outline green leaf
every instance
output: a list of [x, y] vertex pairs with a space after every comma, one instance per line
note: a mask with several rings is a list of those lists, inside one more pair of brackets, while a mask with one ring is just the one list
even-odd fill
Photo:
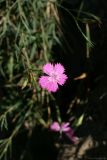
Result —
[[10, 56], [9, 60], [7, 65], [9, 74], [9, 79], [11, 82], [13, 75], [13, 70], [14, 64], [14, 60], [13, 56]]
[[75, 120], [74, 124], [76, 127], [80, 127], [78, 126], [82, 125], [84, 117], [84, 114], [82, 114], [77, 120]]

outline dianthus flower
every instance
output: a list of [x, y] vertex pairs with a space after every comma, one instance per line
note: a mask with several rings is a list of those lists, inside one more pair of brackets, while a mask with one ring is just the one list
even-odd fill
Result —
[[76, 143], [78, 139], [74, 134], [74, 132], [72, 128], [70, 127], [70, 123], [68, 122], [64, 122], [60, 124], [57, 122], [53, 122], [50, 126], [50, 130], [56, 132], [64, 133], [73, 143]]
[[67, 76], [64, 72], [65, 72], [65, 70], [62, 64], [59, 63], [55, 64], [48, 63], [43, 66], [43, 71], [46, 75], [40, 77], [39, 82], [40, 86], [44, 89], [48, 90], [50, 92], [55, 92], [57, 91], [59, 87], [58, 85], [62, 85], [60, 86], [64, 85], [64, 84], [68, 77]]

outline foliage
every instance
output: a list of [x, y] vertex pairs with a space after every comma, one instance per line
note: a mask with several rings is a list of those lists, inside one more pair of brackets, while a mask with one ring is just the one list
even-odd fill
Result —
[[25, 1], [19, 0], [14, 1], [12, 0], [2, 0], [0, 3], [0, 14], [1, 12], [0, 21], [0, 64], [1, 94], [0, 121], [1, 131], [5, 129], [7, 130], [9, 129], [8, 124], [8, 120], [11, 119], [11, 122], [14, 126], [9, 138], [3, 139], [0, 142], [0, 159], [6, 155], [7, 151], [11, 144], [13, 137], [18, 133], [20, 129], [24, 126], [32, 130], [35, 125], [39, 124], [46, 125], [43, 117], [43, 113], [48, 114], [48, 107], [49, 95], [43, 90], [41, 90], [38, 84], [38, 77], [40, 76], [41, 70], [42, 65], [52, 59], [52, 46], [56, 43], [57, 39], [56, 30], [56, 20], [54, 14], [56, 13], [55, 2], [51, 2], [46, 0], [23, 0]]

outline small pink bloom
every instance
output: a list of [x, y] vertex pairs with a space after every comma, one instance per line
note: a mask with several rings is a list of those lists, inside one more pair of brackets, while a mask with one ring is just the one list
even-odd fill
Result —
[[68, 77], [67, 76], [64, 72], [65, 72], [65, 70], [63, 66], [64, 65], [59, 64], [61, 63], [54, 64], [56, 65], [49, 63], [45, 64], [43, 67], [43, 71], [46, 75], [45, 76], [41, 76], [39, 80], [39, 82], [40, 86], [44, 89], [46, 89], [50, 92], [55, 92], [57, 91], [59, 87], [58, 88], [58, 84], [60, 85], [64, 85], [64, 84]]
[[57, 132], [60, 132], [61, 127], [60, 126], [58, 122], [53, 122], [50, 127], [50, 130]]
[[72, 128], [69, 127], [70, 123], [68, 121], [67, 123], [63, 122], [61, 125], [61, 129], [63, 132], [67, 132]]
[[73, 129], [69, 126], [71, 124], [68, 122], [65, 123], [64, 121], [61, 125], [57, 122], [53, 122], [50, 127], [50, 130], [57, 132], [63, 133], [61, 132], [65, 133], [65, 134], [73, 143], [77, 143], [75, 142], [79, 139], [74, 135], [74, 133]]

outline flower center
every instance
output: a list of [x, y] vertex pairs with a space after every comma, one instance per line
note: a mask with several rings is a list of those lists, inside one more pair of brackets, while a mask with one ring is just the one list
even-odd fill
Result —
[[49, 76], [49, 81], [53, 82], [57, 82], [59, 78], [59, 76], [55, 73], [51, 73], [50, 78]]

